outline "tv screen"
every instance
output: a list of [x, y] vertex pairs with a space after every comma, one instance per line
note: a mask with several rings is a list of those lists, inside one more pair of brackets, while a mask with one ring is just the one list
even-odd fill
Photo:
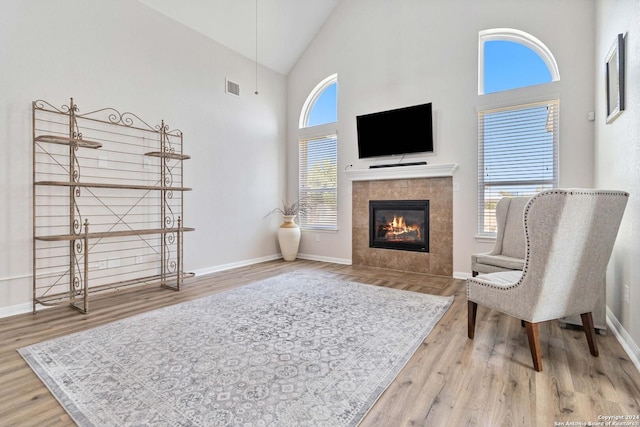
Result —
[[432, 103], [426, 103], [392, 110], [357, 116], [358, 158], [365, 158], [409, 154], [414, 153], [433, 152], [432, 109]]

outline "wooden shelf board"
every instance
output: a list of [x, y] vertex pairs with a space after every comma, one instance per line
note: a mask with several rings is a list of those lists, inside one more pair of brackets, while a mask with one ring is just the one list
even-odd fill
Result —
[[[129, 230], [105, 232], [91, 232], [86, 234], [88, 239], [106, 238], [113, 237], [134, 236], [154, 234], [166, 234], [178, 232], [179, 228], [170, 228], [168, 229], [158, 228], [156, 229], [149, 229]], [[85, 239], [85, 232], [77, 235], [68, 234], [62, 235], [38, 236], [35, 237], [36, 240], [45, 241], [64, 241]], [[182, 227], [182, 232], [194, 231], [196, 228], [186, 227]]]
[[175, 159], [178, 160], [186, 160], [192, 158], [188, 155], [178, 153], [156, 152], [148, 152], [144, 154], [147, 156], [156, 157]]
[[193, 188], [183, 187], [171, 187], [161, 186], [139, 185], [125, 185], [121, 184], [99, 183], [79, 182], [57, 181], [37, 181], [34, 185], [53, 186], [61, 186], [72, 187], [70, 186], [97, 188], [129, 189], [146, 190], [155, 190], [178, 191], [191, 191]]
[[86, 148], [97, 149], [102, 147], [102, 144], [98, 142], [87, 140], [77, 139], [64, 137], [53, 135], [42, 135], [35, 138], [35, 141], [49, 143], [64, 145], [69, 145], [73, 143], [80, 147]]

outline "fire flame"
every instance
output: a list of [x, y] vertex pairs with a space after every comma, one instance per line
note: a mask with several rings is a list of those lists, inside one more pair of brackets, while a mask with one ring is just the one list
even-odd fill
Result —
[[403, 217], [394, 215], [393, 220], [385, 225], [384, 229], [387, 233], [392, 235], [392, 238], [395, 237], [397, 238], [404, 234], [411, 233], [415, 233], [416, 237], [416, 240], [421, 240], [421, 234], [420, 229], [418, 225], [407, 225]]

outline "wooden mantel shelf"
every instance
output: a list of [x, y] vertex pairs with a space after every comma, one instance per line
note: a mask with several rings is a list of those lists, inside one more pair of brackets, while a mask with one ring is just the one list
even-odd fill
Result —
[[364, 181], [381, 180], [404, 179], [421, 178], [442, 177], [453, 176], [453, 172], [457, 169], [458, 164], [435, 164], [431, 165], [419, 165], [391, 167], [368, 169], [350, 169], [345, 171], [347, 178], [351, 181]]

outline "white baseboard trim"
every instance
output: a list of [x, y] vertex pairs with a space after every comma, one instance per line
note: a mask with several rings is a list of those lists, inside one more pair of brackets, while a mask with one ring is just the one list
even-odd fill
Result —
[[340, 264], [347, 265], [352, 265], [352, 260], [348, 259], [329, 257], [315, 255], [298, 253], [297, 258], [308, 260]]
[[626, 330], [607, 306], [606, 311], [606, 315], [607, 323], [611, 331], [620, 343], [623, 348], [638, 371], [640, 372], [640, 347], [633, 340]]
[[230, 263], [213, 266], [193, 271], [196, 276], [204, 275], [213, 273], [251, 265], [274, 260], [280, 259], [283, 257], [280, 255], [271, 255], [268, 256], [246, 260]]
[[472, 275], [471, 273], [463, 272], [458, 272], [454, 271], [453, 274], [453, 278], [462, 280], [466, 280], [468, 278], [472, 277]]
[[20, 314], [29, 313], [33, 312], [33, 306], [31, 302], [27, 303], [23, 303], [4, 307], [0, 307], [0, 318], [2, 318]]
[[[9, 306], [0, 307], [0, 318], [2, 318], [20, 314], [29, 313], [33, 312], [33, 307], [31, 302], [27, 302], [25, 303], [21, 303]], [[8, 282], [25, 281], [25, 286], [29, 286], [31, 290], [32, 284], [26, 282], [28, 280], [30, 283], [32, 280], [32, 273], [28, 273], [19, 275], [4, 277], [0, 277], [0, 285], [4, 282]]]

